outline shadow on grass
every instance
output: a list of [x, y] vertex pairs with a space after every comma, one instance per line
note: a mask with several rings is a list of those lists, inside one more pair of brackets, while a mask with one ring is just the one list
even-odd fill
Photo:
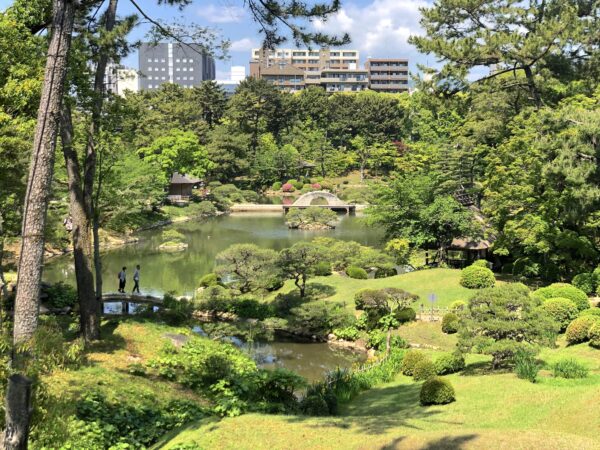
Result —
[[91, 352], [113, 353], [126, 347], [127, 343], [123, 336], [114, 333], [119, 324], [119, 320], [115, 319], [110, 319], [101, 325], [100, 335], [101, 333], [101, 340], [94, 342], [88, 347]]
[[511, 369], [507, 367], [495, 369], [493, 369], [490, 361], [479, 361], [468, 364], [464, 370], [460, 372], [460, 376], [476, 376], [495, 375], [507, 373], [512, 373]]
[[474, 434], [466, 434], [468, 435], [456, 436], [449, 436], [443, 437], [437, 440], [427, 444], [426, 446], [422, 447], [422, 450], [456, 450], [464, 448], [464, 444], [476, 438], [478, 436]]

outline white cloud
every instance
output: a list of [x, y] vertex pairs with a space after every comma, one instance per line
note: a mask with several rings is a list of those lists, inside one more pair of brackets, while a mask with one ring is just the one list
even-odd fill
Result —
[[[365, 60], [368, 56], [377, 57], [404, 57], [409, 58], [412, 68], [416, 62], [423, 63], [427, 62], [427, 57], [418, 53], [414, 47], [408, 43], [409, 36], [423, 33], [419, 25], [420, 15], [419, 8], [428, 6], [428, 2], [424, 0], [373, 0], [370, 4], [362, 6], [350, 3], [345, 3], [344, 7], [327, 21], [315, 21], [315, 28], [320, 31], [335, 34], [349, 33], [353, 42], [348, 46], [357, 49], [361, 52], [361, 59]], [[434, 64], [434, 57], [429, 57], [429, 63]]]
[[259, 47], [259, 45], [254, 39], [248, 38], [242, 38], [242, 39], [231, 41], [230, 51], [238, 51], [242, 52], [245, 51], [249, 51], [253, 48]]
[[208, 4], [197, 9], [197, 14], [202, 18], [213, 23], [234, 23], [241, 22], [245, 16], [245, 10], [240, 6], [228, 5], [230, 6], [222, 5]]

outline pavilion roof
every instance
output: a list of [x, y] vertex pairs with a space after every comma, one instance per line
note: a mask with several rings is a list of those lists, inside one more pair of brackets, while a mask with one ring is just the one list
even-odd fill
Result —
[[181, 174], [177, 172], [174, 172], [171, 177], [170, 182], [172, 184], [196, 184], [203, 180], [201, 180], [198, 178], [184, 174]]

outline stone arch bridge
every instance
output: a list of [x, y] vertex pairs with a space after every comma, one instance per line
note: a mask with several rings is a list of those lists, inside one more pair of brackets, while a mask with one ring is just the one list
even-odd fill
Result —
[[[330, 192], [324, 191], [313, 191], [302, 195], [291, 205], [283, 205], [284, 211], [286, 213], [292, 208], [307, 209], [305, 208], [312, 207], [327, 208], [336, 211], [344, 211], [348, 214], [355, 213], [356, 205], [346, 203]], [[317, 199], [325, 199], [327, 203], [319, 205], [313, 205], [312, 202]]]

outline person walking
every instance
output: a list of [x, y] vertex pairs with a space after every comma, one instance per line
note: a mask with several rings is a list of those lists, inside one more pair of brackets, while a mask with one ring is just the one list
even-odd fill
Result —
[[123, 267], [121, 271], [120, 271], [118, 275], [119, 283], [119, 287], [118, 292], [123, 293], [125, 293], [126, 279], [126, 267]]
[[132, 294], [136, 292], [136, 290], [139, 295], [140, 293], [139, 285], [140, 273], [140, 265], [137, 265], [133, 277], [134, 282], [134, 286], [132, 292]]

